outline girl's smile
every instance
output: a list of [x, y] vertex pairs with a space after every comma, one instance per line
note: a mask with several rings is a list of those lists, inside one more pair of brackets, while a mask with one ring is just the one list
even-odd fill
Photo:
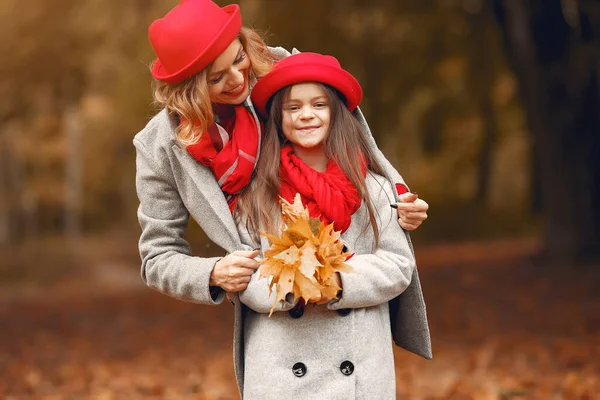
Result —
[[299, 128], [297, 129], [305, 133], [310, 133], [319, 128], [320, 128], [320, 125], [310, 125], [312, 126], [308, 126]]

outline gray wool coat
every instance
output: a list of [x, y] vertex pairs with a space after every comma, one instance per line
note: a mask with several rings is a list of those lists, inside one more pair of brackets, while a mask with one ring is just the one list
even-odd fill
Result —
[[[244, 244], [224, 197], [211, 171], [195, 160], [177, 143], [174, 122], [165, 110], [161, 110], [133, 140], [136, 151], [136, 187], [139, 199], [138, 218], [142, 230], [139, 241], [139, 250], [142, 261], [141, 270], [142, 279], [148, 286], [177, 299], [210, 305], [221, 304], [225, 296], [221, 293], [214, 301], [209, 294], [209, 281], [211, 272], [219, 257], [205, 258], [191, 256], [190, 244], [183, 237], [191, 215], [212, 241], [229, 253], [238, 250], [250, 250], [250, 246]], [[397, 345], [428, 359], [432, 357], [430, 338], [425, 306], [416, 266], [409, 285], [404, 292], [389, 302], [392, 337]], [[234, 331], [234, 366], [240, 394], [244, 392], [244, 346], [243, 336], [246, 307], [241, 304], [238, 295], [232, 297], [235, 308]], [[384, 167], [389, 181], [395, 183], [404, 183], [403, 179], [378, 149], [362, 113], [358, 110], [354, 113], [367, 134], [370, 145], [377, 155], [379, 163]], [[405, 231], [398, 240], [407, 241], [412, 251], [409, 235]]]
[[[270, 292], [267, 279], [253, 275], [247, 289], [240, 293], [240, 301], [250, 309], [244, 313], [244, 400], [311, 399], [345, 400], [349, 399], [386, 400], [395, 398], [396, 391], [394, 362], [388, 302], [401, 294], [410, 284], [415, 264], [414, 256], [407, 239], [397, 221], [396, 211], [388, 206], [394, 199], [392, 186], [384, 177], [369, 173], [366, 183], [373, 206], [377, 210], [376, 219], [380, 235], [378, 246], [374, 247], [374, 234], [370, 228], [367, 208], [364, 202], [352, 216], [352, 223], [340, 238], [354, 256], [346, 262], [355, 270], [351, 273], [341, 273], [343, 292], [341, 298], [326, 305], [309, 304], [302, 309], [289, 311], [295, 305], [290, 302], [280, 302], [272, 316], [268, 315], [276, 296], [275, 291]], [[242, 222], [238, 226], [243, 243], [256, 247]], [[263, 239], [260, 246], [263, 252], [270, 247]]]

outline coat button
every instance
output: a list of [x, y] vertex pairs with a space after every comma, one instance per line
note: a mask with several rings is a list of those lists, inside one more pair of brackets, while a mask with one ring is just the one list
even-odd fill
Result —
[[303, 315], [304, 311], [304, 305], [305, 303], [303, 299], [300, 299], [296, 305], [291, 309], [288, 312], [291, 317], [295, 319], [299, 318]]
[[340, 316], [346, 316], [351, 313], [352, 309], [350, 308], [341, 308], [343, 309], [338, 309], [337, 312]]
[[344, 375], [348, 376], [352, 374], [354, 370], [354, 365], [352, 362], [348, 361], [343, 361], [340, 366], [340, 370]]
[[307, 368], [305, 364], [301, 362], [300, 362], [293, 364], [292, 370], [293, 374], [297, 377], [301, 377], [305, 375], [307, 371]]

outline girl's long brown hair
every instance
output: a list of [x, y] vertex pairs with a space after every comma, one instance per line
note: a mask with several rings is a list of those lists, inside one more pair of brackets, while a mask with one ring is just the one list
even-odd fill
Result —
[[[246, 227], [256, 242], [260, 242], [258, 232], [278, 233], [279, 229], [276, 225], [280, 220], [281, 207], [279, 202], [280, 186], [280, 150], [285, 139], [282, 133], [283, 105], [288, 97], [292, 86], [287, 86], [279, 91], [273, 96], [261, 149], [261, 155], [250, 184], [240, 193], [235, 212], [237, 218], [246, 218]], [[369, 148], [364, 131], [356, 119], [347, 108], [339, 91], [327, 85], [319, 83], [328, 98], [331, 114], [329, 131], [324, 141], [324, 150], [327, 158], [335, 161], [357, 189], [368, 210], [369, 221], [374, 233], [376, 247], [380, 238], [373, 205], [370, 199], [366, 184], [366, 180], [361, 171], [362, 157], [364, 156], [369, 170], [384, 176], [383, 169], [377, 162], [373, 153]]]
[[[213, 108], [209, 97], [206, 73], [212, 68], [212, 63], [193, 76], [177, 84], [170, 84], [154, 79], [153, 88], [154, 103], [159, 107], [167, 109], [170, 114], [177, 116], [182, 120], [177, 129], [177, 138], [180, 144], [185, 146], [197, 143], [203, 133], [214, 120]], [[267, 46], [258, 33], [250, 28], [242, 27], [238, 37], [250, 61], [251, 69], [250, 84], [253, 85], [257, 79], [263, 76], [272, 69], [273, 59]]]

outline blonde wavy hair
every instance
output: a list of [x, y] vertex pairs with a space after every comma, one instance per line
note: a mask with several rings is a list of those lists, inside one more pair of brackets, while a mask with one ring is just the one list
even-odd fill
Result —
[[[214, 122], [213, 106], [210, 100], [206, 73], [212, 68], [211, 64], [198, 73], [182, 82], [175, 84], [170, 84], [157, 80], [153, 80], [153, 96], [155, 105], [160, 108], [166, 108], [170, 114], [175, 115], [180, 119], [177, 130], [177, 138], [181, 145], [188, 146], [197, 143], [210, 124]], [[270, 71], [273, 65], [273, 58], [265, 42], [255, 30], [247, 27], [242, 27], [238, 36], [251, 64], [250, 85], [254, 85], [255, 81]]]

